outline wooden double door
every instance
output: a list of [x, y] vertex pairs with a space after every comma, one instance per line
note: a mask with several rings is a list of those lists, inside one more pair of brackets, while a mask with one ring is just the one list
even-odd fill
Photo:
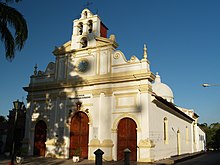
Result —
[[34, 155], [37, 156], [45, 156], [46, 146], [45, 141], [46, 143], [47, 128], [46, 123], [44, 121], [40, 120], [41, 121], [38, 121], [35, 127], [34, 143]]
[[77, 112], [73, 117], [71, 121], [70, 134], [70, 148], [69, 152], [70, 158], [74, 155], [78, 155], [77, 154], [81, 157], [79, 158], [88, 158], [88, 149], [89, 131], [89, 124], [88, 126], [89, 121], [88, 117], [85, 113], [81, 112]]
[[136, 128], [137, 128], [136, 124], [132, 119], [128, 118], [125, 118], [121, 119], [118, 125], [117, 138], [117, 160], [121, 160], [124, 159], [124, 150], [127, 148], [131, 151], [130, 156], [130, 160], [135, 161], [137, 160], [137, 132]]

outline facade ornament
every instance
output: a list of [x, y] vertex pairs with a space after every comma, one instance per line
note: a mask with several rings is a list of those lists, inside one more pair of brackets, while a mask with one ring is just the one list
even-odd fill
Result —
[[147, 138], [148, 139], [144, 139], [139, 141], [139, 145], [137, 145], [141, 148], [154, 148], [155, 146], [154, 142], [152, 141], [154, 140], [151, 140]]
[[81, 110], [82, 102], [78, 101], [76, 103], [76, 110], [79, 111]]
[[115, 42], [116, 40], [116, 38], [114, 34], [111, 34], [109, 39]]
[[37, 73], [37, 67], [38, 69], [37, 64], [35, 64], [34, 69], [34, 74], [36, 77]]
[[131, 63], [135, 62], [136, 58], [136, 56], [132, 56], [128, 62], [132, 62]]
[[117, 54], [116, 52], [113, 56], [114, 59], [119, 59], [120, 55], [121, 54], [117, 52]]
[[144, 46], [144, 50], [143, 48], [144, 52], [142, 61], [147, 61], [147, 48], [145, 43]]

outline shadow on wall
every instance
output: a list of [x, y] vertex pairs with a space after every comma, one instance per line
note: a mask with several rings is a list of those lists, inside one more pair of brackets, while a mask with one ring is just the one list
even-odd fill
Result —
[[[87, 84], [83, 77], [83, 72], [79, 71], [78, 66], [74, 66], [74, 57], [71, 63], [62, 63], [65, 65], [61, 65], [63, 69], [68, 67], [68, 75], [62, 75], [62, 79], [54, 74], [59, 73], [65, 74], [67, 71], [65, 72], [57, 70], [56, 67], [60, 68], [59, 64], [60, 64], [58, 57], [56, 61], [57, 64], [53, 63], [54, 62], [49, 63], [45, 71], [45, 72], [37, 70], [37, 66], [35, 66], [34, 75], [31, 76], [31, 84], [27, 87], [23, 88], [29, 92], [28, 99], [33, 102], [33, 110], [32, 114], [28, 114], [31, 118], [33, 126], [32, 127], [38, 123], [38, 121], [43, 120], [47, 123], [47, 137], [46, 142], [50, 146], [56, 146], [48, 150], [50, 151], [46, 153], [47, 149], [45, 144], [45, 152], [46, 156], [54, 157], [56, 155], [60, 157], [64, 156], [66, 154], [64, 150], [66, 144], [64, 134], [64, 130], [66, 126], [70, 125], [72, 118], [76, 112], [81, 110], [82, 103], [78, 93], [78, 89], [82, 86], [86, 86]], [[45, 96], [45, 102], [39, 101], [36, 95], [39, 89], [41, 89]], [[51, 121], [51, 117], [54, 117], [55, 122], [52, 129], [49, 125]], [[68, 106], [66, 106], [62, 100], [62, 98], [66, 98]], [[41, 86], [42, 82], [50, 85], [45, 85]], [[60, 100], [57, 106], [57, 99]], [[54, 91], [59, 93], [54, 95]], [[42, 140], [42, 144], [46, 143]], [[87, 69], [91, 69], [88, 67], [87, 65]], [[84, 70], [83, 66], [79, 66], [83, 68]]]

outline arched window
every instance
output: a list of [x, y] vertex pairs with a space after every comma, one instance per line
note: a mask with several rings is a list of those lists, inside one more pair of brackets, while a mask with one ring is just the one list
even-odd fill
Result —
[[89, 20], [88, 23], [88, 32], [91, 33], [92, 33], [93, 29], [93, 24], [92, 20]]
[[188, 144], [189, 140], [189, 131], [187, 125], [186, 127], [186, 144]]
[[177, 155], [181, 155], [181, 140], [180, 131], [178, 128], [177, 135]]
[[84, 13], [84, 19], [85, 17], [86, 19], [88, 14], [86, 10]]
[[164, 143], [167, 144], [168, 144], [168, 120], [165, 116], [163, 124], [164, 126], [163, 130], [164, 132]]
[[83, 23], [81, 21], [78, 25], [78, 35], [82, 35], [83, 31]]
[[87, 44], [88, 42], [86, 37], [83, 37], [80, 42], [81, 46], [81, 48], [83, 48], [87, 47]]
[[196, 125], [197, 124], [193, 123], [193, 142], [196, 143]]

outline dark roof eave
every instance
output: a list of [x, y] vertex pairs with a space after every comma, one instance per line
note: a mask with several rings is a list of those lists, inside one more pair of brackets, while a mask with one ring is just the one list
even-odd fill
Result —
[[183, 116], [192, 121], [194, 121], [194, 119], [193, 119], [189, 116], [176, 107], [173, 103], [171, 103], [159, 96], [154, 95], [154, 96], [157, 100], [161, 102], [173, 110], [174, 110]]

